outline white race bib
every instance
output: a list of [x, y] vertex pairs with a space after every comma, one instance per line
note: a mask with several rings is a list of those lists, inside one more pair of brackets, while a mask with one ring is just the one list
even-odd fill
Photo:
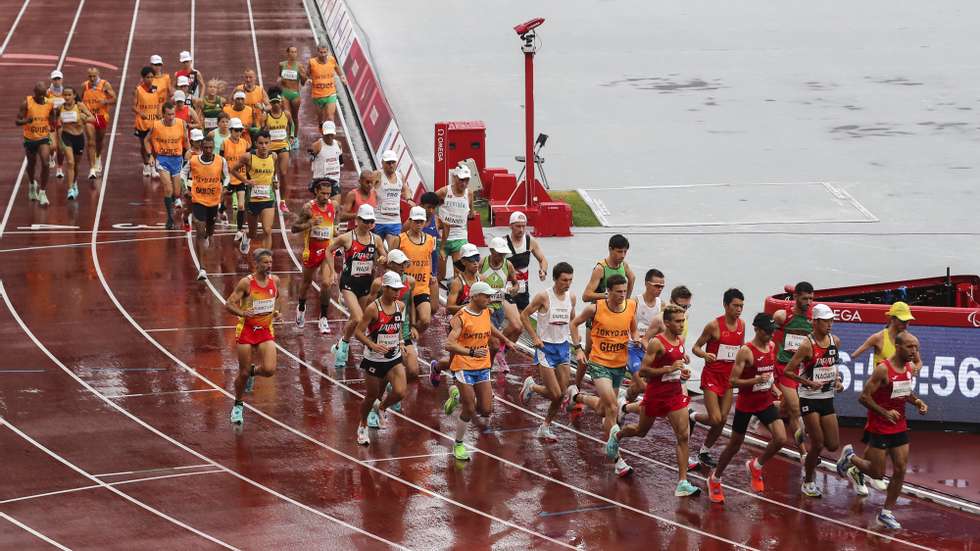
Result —
[[78, 112], [73, 110], [71, 111], [62, 111], [60, 114], [60, 119], [62, 123], [74, 123], [78, 122]]
[[681, 380], [681, 370], [676, 370], [671, 372], [664, 374], [660, 377], [662, 382], [677, 382]]
[[901, 380], [899, 381], [893, 381], [891, 397], [893, 399], [908, 397], [912, 391], [912, 380]]
[[754, 384], [752, 388], [752, 392], [760, 392], [765, 391], [771, 389], [773, 383], [773, 379], [771, 376], [762, 382]]
[[272, 186], [269, 184], [254, 184], [251, 191], [251, 195], [250, 195], [252, 199], [271, 199], [272, 195]]
[[392, 334], [386, 333], [382, 333], [378, 334], [377, 343], [383, 346], [390, 347], [395, 347], [401, 342], [401, 337], [400, 332]]
[[281, 78], [284, 80], [298, 80], [298, 71], [294, 69], [287, 69], [283, 68], [281, 71]]
[[282, 141], [286, 140], [287, 136], [287, 130], [284, 128], [277, 129], [272, 129], [269, 131], [270, 139], [273, 141]]
[[351, 275], [355, 277], [371, 275], [373, 271], [373, 261], [353, 260], [351, 263]]
[[739, 346], [720, 344], [716, 356], [717, 361], [735, 361], [736, 354], [740, 347]]
[[504, 289], [496, 289], [490, 298], [490, 301], [496, 303], [502, 302], [505, 298], [505, 294], [506, 294]]
[[783, 349], [790, 352], [794, 352], [798, 350], [801, 343], [806, 339], [805, 335], [790, 334], [786, 333], [785, 337]]
[[263, 315], [273, 313], [276, 300], [277, 299], [271, 298], [269, 299], [253, 300], [252, 305], [252, 313], [255, 315]]
[[205, 128], [212, 129], [217, 127], [217, 118], [215, 117], [205, 117], [204, 120], [204, 124]]
[[527, 292], [528, 290], [528, 281], [523, 279], [519, 279], [521, 280], [518, 280], [519, 289], [519, 293], [522, 294]]
[[316, 226], [311, 228], [310, 238], [318, 240], [329, 240], [332, 236], [332, 227], [320, 227]]
[[824, 384], [830, 383], [836, 381], [837, 377], [837, 368], [836, 364], [831, 366], [818, 366], [813, 368], [813, 380], [815, 383]]

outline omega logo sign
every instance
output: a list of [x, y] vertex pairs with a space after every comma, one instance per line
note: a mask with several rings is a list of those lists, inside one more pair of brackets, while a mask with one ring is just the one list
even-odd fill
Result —
[[834, 312], [837, 319], [841, 321], [848, 322], [863, 322], [859, 311], [855, 310], [850, 310], [844, 309], [842, 310], [835, 310]]
[[974, 311], [969, 314], [967, 320], [971, 323], [973, 327], [980, 327], [980, 315], [980, 311]]

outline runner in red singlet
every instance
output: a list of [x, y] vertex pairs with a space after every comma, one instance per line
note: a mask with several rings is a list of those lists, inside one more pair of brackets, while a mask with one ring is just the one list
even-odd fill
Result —
[[717, 465], [709, 452], [721, 434], [731, 408], [733, 397], [730, 375], [735, 362], [735, 357], [745, 338], [745, 323], [740, 318], [744, 304], [744, 295], [738, 289], [730, 288], [722, 295], [725, 313], [707, 324], [692, 349], [693, 354], [705, 360], [705, 365], [702, 371], [700, 387], [704, 392], [705, 413], [690, 412], [690, 432], [692, 436], [697, 422], [709, 425], [710, 429], [697, 457], [691, 456], [688, 468], [696, 468], [699, 462], [710, 468]]
[[320, 295], [320, 314], [318, 327], [321, 334], [329, 334], [328, 309], [333, 287], [336, 283], [336, 273], [334, 269], [333, 257], [328, 257], [326, 252], [335, 234], [335, 223], [337, 204], [331, 197], [332, 186], [328, 180], [318, 180], [315, 189], [315, 199], [310, 201], [302, 208], [296, 221], [292, 224], [291, 232], [304, 234], [303, 269], [303, 278], [300, 288], [295, 321], [297, 328], [303, 328], [305, 324], [306, 298], [315, 274], [319, 273]]
[[375, 185], [380, 177], [375, 170], [363, 169], [359, 176], [358, 187], [347, 193], [342, 202], [340, 211], [339, 222], [347, 222], [348, 226], [348, 231], [353, 230], [356, 222], [356, 214], [361, 205], [367, 204], [377, 208], [377, 198], [375, 189]]

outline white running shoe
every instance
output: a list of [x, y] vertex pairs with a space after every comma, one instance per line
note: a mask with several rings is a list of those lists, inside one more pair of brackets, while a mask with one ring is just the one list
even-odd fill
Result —
[[368, 446], [370, 443], [368, 429], [365, 425], [358, 425], [356, 439], [358, 444], [364, 446]]
[[183, 208], [182, 201], [180, 197], [175, 197], [174, 200], [174, 208], [177, 209], [181, 209]]
[[630, 466], [620, 457], [615, 464], [615, 471], [618, 477], [625, 477], [631, 474], [633, 471], [632, 467]]
[[97, 178], [97, 173], [95, 169], [96, 168], [90, 168], [88, 175], [88, 179], [93, 180]]
[[331, 333], [328, 318], [324, 317], [320, 317], [318, 321], [318, 328], [320, 333], [325, 335]]
[[245, 235], [243, 235], [239, 247], [240, 252], [244, 255], [247, 255], [249, 251], [250, 239]]
[[152, 170], [150, 165], [144, 163], [143, 168], [143, 176], [146, 177], [150, 177], [152, 174]]
[[234, 237], [234, 241], [236, 242], [240, 242], [244, 236], [244, 232], [242, 230], [238, 230], [235, 235]]
[[618, 397], [617, 404], [617, 425], [623, 426], [626, 415], [625, 407], [626, 403], [626, 395], [622, 395]]
[[207, 279], [206, 269], [201, 268], [198, 273], [197, 278], [198, 281], [203, 281]]
[[297, 304], [296, 310], [295, 323], [298, 328], [302, 329], [305, 325], [305, 310], [301, 310]]
[[55, 168], [57, 165], [56, 156], [54, 155], [50, 155], [48, 164], [49, 168]]
[[159, 178], [159, 173], [156, 167], [151, 165], [150, 170], [150, 175], [154, 178]]
[[536, 433], [536, 437], [549, 441], [554, 442], [558, 441], [558, 437], [554, 434], [549, 425], [541, 424]]
[[39, 206], [43, 207], [47, 207], [50, 203], [46, 194], [46, 191], [42, 189], [38, 193], [38, 198]]
[[869, 482], [871, 487], [872, 487], [878, 491], [883, 491], [881, 492], [887, 491], [888, 483], [883, 479], [876, 479], [868, 477], [865, 477], [867, 482]]
[[95, 162], [94, 169], [96, 173], [96, 174], [100, 174], [102, 170], [102, 160], [101, 156], [97, 156]]
[[524, 380], [520, 394], [520, 400], [523, 405], [527, 405], [534, 394], [533, 389], [534, 379], [530, 375]]
[[31, 181], [28, 187], [29, 191], [28, 192], [29, 201], [37, 201], [39, 194], [39, 184], [35, 181]]
[[65, 175], [62, 168], [58, 166], [56, 173], [56, 178], [60, 179], [64, 179]]

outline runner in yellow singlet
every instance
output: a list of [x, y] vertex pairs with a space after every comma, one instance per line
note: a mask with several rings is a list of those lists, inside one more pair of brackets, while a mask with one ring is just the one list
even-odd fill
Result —
[[[237, 179], [247, 186], [246, 203], [249, 229], [247, 236], [243, 237], [240, 246], [241, 254], [248, 254], [250, 241], [255, 238], [257, 222], [261, 222], [263, 230], [263, 239], [262, 246], [267, 249], [271, 249], [275, 215], [275, 189], [277, 182], [276, 154], [269, 151], [269, 134], [261, 130], [255, 137], [255, 153], [247, 153], [238, 160], [231, 169], [232, 178]], [[245, 169], [245, 177], [241, 176], [241, 169]]]
[[271, 107], [265, 118], [263, 130], [270, 134], [270, 150], [276, 155], [279, 174], [279, 210], [284, 213], [290, 212], [284, 199], [290, 184], [290, 167], [289, 163], [290, 139], [296, 129], [289, 112], [284, 110], [282, 103], [282, 89], [276, 86], [269, 88], [268, 95]]
[[312, 83], [311, 96], [317, 107], [318, 119], [318, 128], [325, 120], [333, 121], [337, 106], [337, 93], [334, 78], [338, 76], [346, 87], [348, 82], [335, 58], [331, 55], [327, 46], [321, 44], [318, 48], [317, 56], [309, 59], [308, 64], [309, 77]]

